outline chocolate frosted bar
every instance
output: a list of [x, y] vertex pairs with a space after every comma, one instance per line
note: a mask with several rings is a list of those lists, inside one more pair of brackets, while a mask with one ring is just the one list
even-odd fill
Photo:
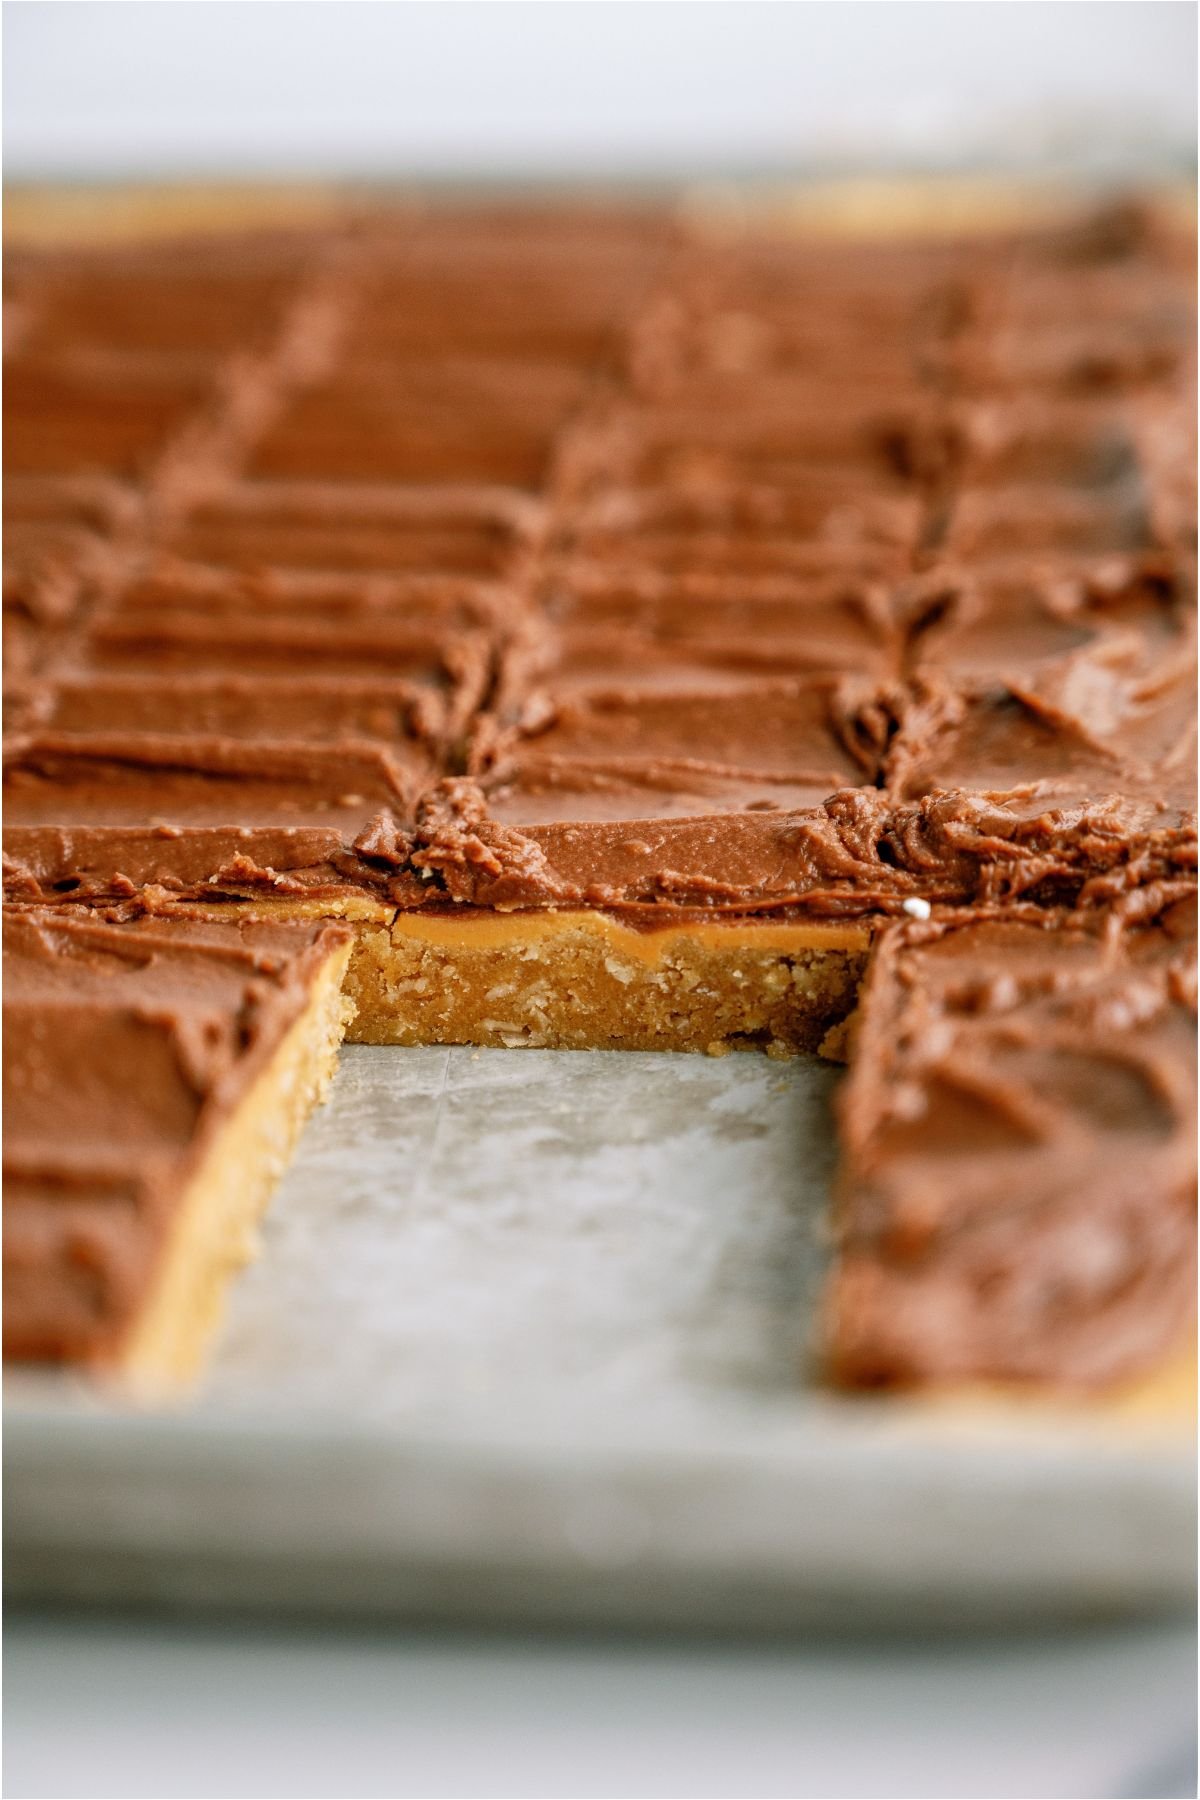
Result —
[[8, 911], [4, 919], [5, 1143], [4, 1345], [6, 1357], [83, 1361], [155, 1385], [187, 1371], [198, 1359], [213, 1323], [226, 1277], [250, 1251], [255, 1224], [308, 1112], [327, 1087], [342, 1032], [344, 1002], [338, 996], [351, 940], [339, 925], [204, 924], [174, 919], [105, 923], [78, 909]]
[[843, 1157], [836, 1219], [840, 1257], [826, 1305], [827, 1356], [834, 1376], [853, 1385], [977, 1379], [1106, 1381], [1154, 1366], [1184, 1335], [1195, 1297], [1196, 900], [1165, 891], [1131, 914], [959, 919], [890, 927], [875, 946], [851, 1071], [839, 1101]]
[[[800, 236], [750, 220], [736, 236], [696, 228], [668, 208], [592, 208], [365, 209], [321, 229], [13, 256], [6, 488], [6, 894], [23, 968], [73, 945], [162, 943], [135, 977], [148, 1005], [192, 962], [240, 968], [256, 920], [308, 933], [348, 920], [353, 1036], [371, 1042], [835, 1051], [864, 986], [844, 1126], [843, 1260], [830, 1297], [828, 1356], [843, 1382], [1022, 1376], [1097, 1383], [1146, 1366], [1182, 1328], [1189, 1243], [1183, 1121], [1162, 1100], [1185, 1049], [1179, 983], [1183, 900], [1195, 878], [1195, 583], [1194, 262], [1189, 231], [1148, 205], [955, 237]], [[83, 1317], [63, 1264], [44, 1206], [20, 1246], [22, 1291], [63, 1295], [63, 1321]], [[88, 1333], [53, 1325], [53, 1302], [21, 1354], [91, 1354]], [[122, 1188], [135, 1262], [160, 1241]], [[970, 1061], [978, 1076], [969, 1105], [951, 1077]], [[1093, 1121], [1090, 1085], [1115, 1109]]]

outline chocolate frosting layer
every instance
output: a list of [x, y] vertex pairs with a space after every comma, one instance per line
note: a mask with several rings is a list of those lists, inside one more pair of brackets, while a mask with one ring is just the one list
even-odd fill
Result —
[[[1062, 234], [939, 246], [687, 245], [661, 223], [625, 218], [589, 246], [547, 221], [506, 249], [498, 228], [434, 221], [356, 238], [224, 245], [219, 276], [147, 266], [147, 301], [180, 309], [177, 329], [149, 321], [145, 367], [133, 368], [138, 258], [118, 273], [101, 258], [24, 278], [29, 381], [62, 372], [36, 430], [97, 442], [90, 472], [25, 478], [17, 503], [47, 525], [112, 540], [110, 566], [63, 550], [58, 588], [73, 595], [18, 693], [10, 751], [9, 894], [40, 900], [368, 888], [398, 903], [888, 912], [909, 896], [962, 905], [1010, 892], [1070, 903], [1102, 881], [1112, 891], [1187, 865], [1192, 813], [1193, 584], [1177, 526], [1158, 538], [1154, 498], [1191, 450], [1176, 396], [1189, 308], [1187, 282], [1154, 230], [1064, 255]], [[277, 321], [238, 364], [225, 361], [215, 295], [237, 291], [240, 266]], [[148, 395], [180, 395], [134, 501], [116, 503]], [[128, 416], [103, 396], [132, 370]], [[18, 404], [16, 468], [33, 427]], [[482, 306], [478, 270], [497, 272]]]
[[853, 1067], [839, 1102], [843, 1155], [838, 1204], [839, 1260], [826, 1308], [826, 1350], [834, 1377], [854, 1385], [985, 1379], [1102, 1383], [1154, 1365], [1185, 1331], [1195, 1292], [1195, 899], [1163, 883], [1129, 913], [954, 918], [890, 927], [878, 942], [866, 983]]
[[117, 1351], [153, 1281], [182, 1193], [222, 1128], [308, 1002], [313, 978], [348, 934], [343, 927], [241, 923], [216, 926], [178, 919], [104, 923], [79, 909], [8, 910], [4, 918], [5, 1137], [4, 1342], [6, 1355], [39, 1359], [102, 1360]]
[[104, 742], [45, 736], [26, 744], [7, 769], [5, 838], [10, 889], [17, 898], [69, 897], [75, 900], [135, 896], [144, 887], [180, 897], [262, 891], [309, 894], [374, 884], [369, 865], [353, 849], [371, 821], [404, 819], [413, 793], [404, 770], [388, 751], [359, 745], [327, 747], [193, 740], [182, 746], [155, 740]]
[[[504, 908], [539, 906], [657, 907], [665, 920], [673, 907], [705, 906], [727, 913], [769, 911], [820, 916], [890, 914], [908, 898], [969, 906], [1010, 896], [1072, 902], [1114, 898], [1129, 886], [1196, 871], [1195, 826], [1164, 821], [1156, 806], [1113, 796], [1092, 803], [1058, 804], [1051, 811], [951, 790], [901, 804], [874, 788], [841, 790], [818, 806], [797, 811], [716, 811], [731, 778], [697, 769], [686, 782], [677, 769], [659, 772], [668, 794], [648, 776], [615, 764], [568, 774], [552, 767], [497, 780], [492, 793], [469, 781], [448, 781], [418, 805], [412, 864], [424, 885], [390, 890], [402, 906], [443, 899]], [[671, 819], [667, 807], [682, 802], [693, 816]], [[744, 775], [731, 788], [735, 803], [744, 792]], [[545, 820], [546, 812], [570, 814], [567, 822]], [[523, 819], [519, 826], [503, 822], [509, 809]]]

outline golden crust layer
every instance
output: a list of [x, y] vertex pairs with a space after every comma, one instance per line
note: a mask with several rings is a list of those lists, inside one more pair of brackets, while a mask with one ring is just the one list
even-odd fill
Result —
[[353, 1008], [342, 990], [352, 946], [347, 945], [334, 953], [314, 983], [311, 999], [229, 1121], [184, 1194], [156, 1282], [114, 1362], [124, 1388], [149, 1400], [167, 1394], [196, 1375], [220, 1323], [229, 1281], [258, 1252], [257, 1228], [312, 1110], [325, 1099], [337, 1065], [337, 1051]]
[[391, 927], [360, 925], [346, 985], [356, 1009], [350, 1038], [358, 1042], [476, 1044], [484, 1046], [698, 1051], [719, 1055], [735, 1049], [761, 1048], [776, 1056], [817, 1049], [828, 1030], [852, 1010], [869, 940], [862, 928], [819, 925], [693, 926], [640, 932], [595, 912], [545, 915], [444, 917], [399, 914]]
[[119, 1374], [137, 1389], [160, 1391], [194, 1370], [216, 1321], [227, 1276], [248, 1255], [256, 1222], [309, 1113], [328, 1087], [350, 1004], [342, 992], [352, 939], [339, 925], [227, 919], [221, 924], [183, 918], [112, 921], [76, 907], [41, 913], [9, 908], [5, 916], [4, 1354], [18, 1360], [77, 1363]]

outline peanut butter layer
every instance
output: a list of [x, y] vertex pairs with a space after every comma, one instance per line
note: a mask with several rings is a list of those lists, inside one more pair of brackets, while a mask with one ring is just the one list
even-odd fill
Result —
[[1152, 1366], [1186, 1334], [1195, 1288], [1195, 901], [1147, 889], [1127, 915], [1022, 915], [891, 927], [877, 947], [864, 994], [852, 1069], [840, 1103], [843, 1158], [837, 1217], [840, 1257], [827, 1306], [827, 1353], [836, 1378], [858, 1385], [948, 1380], [1057, 1380], [1096, 1385]]
[[[152, 1299], [186, 1195], [308, 1004], [319, 976], [335, 955], [343, 960], [349, 935], [341, 926], [146, 920], [108, 925], [79, 912], [28, 910], [4, 915], [5, 1170], [4, 1353], [22, 1358], [118, 1363]], [[226, 1265], [236, 1260], [236, 1246], [219, 1251]], [[252, 1187], [259, 1172], [246, 1168], [242, 1179]]]
[[359, 926], [346, 986], [356, 1010], [350, 1034], [354, 1040], [376, 1043], [470, 1043], [494, 1046], [702, 1051], [712, 1055], [756, 1047], [778, 1056], [817, 1049], [852, 1008], [870, 942], [862, 925], [821, 922], [713, 922], [692, 917], [661, 927], [645, 916], [628, 922], [587, 910], [505, 914], [464, 907], [446, 912], [401, 912], [392, 920]]

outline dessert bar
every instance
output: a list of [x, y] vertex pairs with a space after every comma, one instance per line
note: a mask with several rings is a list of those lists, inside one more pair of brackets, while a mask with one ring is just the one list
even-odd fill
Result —
[[837, 1210], [839, 1256], [825, 1315], [830, 1360], [840, 1379], [855, 1384], [984, 1379], [1000, 1365], [1011, 1378], [1105, 1382], [1166, 1356], [1186, 1335], [1195, 1289], [1194, 1181], [1196, 928], [1195, 895], [1145, 889], [1136, 908], [1058, 918], [1029, 909], [977, 919], [891, 925], [875, 944], [849, 1076], [840, 1095], [841, 1176]]
[[[840, 1119], [844, 1158], [821, 1356], [831, 1378], [856, 1387], [978, 1380], [1099, 1387], [1151, 1371], [1188, 1333], [1194, 1154], [1184, 1100], [1195, 998], [1186, 976], [1195, 875], [1195, 281], [1191, 224], [1151, 200], [980, 222], [977, 231], [801, 232], [750, 206], [731, 230], [687, 207], [602, 205], [358, 205], [312, 226], [11, 251], [6, 414], [6, 903], [13, 960], [10, 1131], [33, 1173], [11, 1201], [13, 1355], [78, 1360], [182, 1361], [167, 1339], [196, 1343], [194, 1295], [169, 1326], [160, 1294], [212, 1289], [221, 1246], [172, 1221], [238, 1214], [229, 1137], [306, 1017], [310, 1068], [326, 1067], [342, 966], [351, 1039], [379, 1043], [852, 1054]], [[109, 1035], [171, 1068], [181, 1087], [152, 1200], [138, 1200], [148, 1124], [102, 1104]], [[96, 1098], [58, 1175], [37, 1096], [72, 1059]], [[264, 1019], [222, 1074], [219, 1103], [191, 1084], [191, 1045], [238, 1036], [251, 985]], [[222, 1199], [195, 1208], [186, 1198], [215, 1159]], [[247, 1211], [260, 1205], [262, 1156], [247, 1151]]]
[[217, 1316], [225, 1280], [253, 1251], [255, 1226], [305, 1121], [330, 1082], [349, 1004], [341, 992], [350, 945], [349, 932], [337, 925], [281, 926], [249, 921], [217, 925], [148, 916], [112, 925], [82, 909], [7, 910], [4, 920], [5, 1147], [4, 1342], [6, 1357], [84, 1362], [120, 1371], [127, 1381], [154, 1392], [195, 1370]]

